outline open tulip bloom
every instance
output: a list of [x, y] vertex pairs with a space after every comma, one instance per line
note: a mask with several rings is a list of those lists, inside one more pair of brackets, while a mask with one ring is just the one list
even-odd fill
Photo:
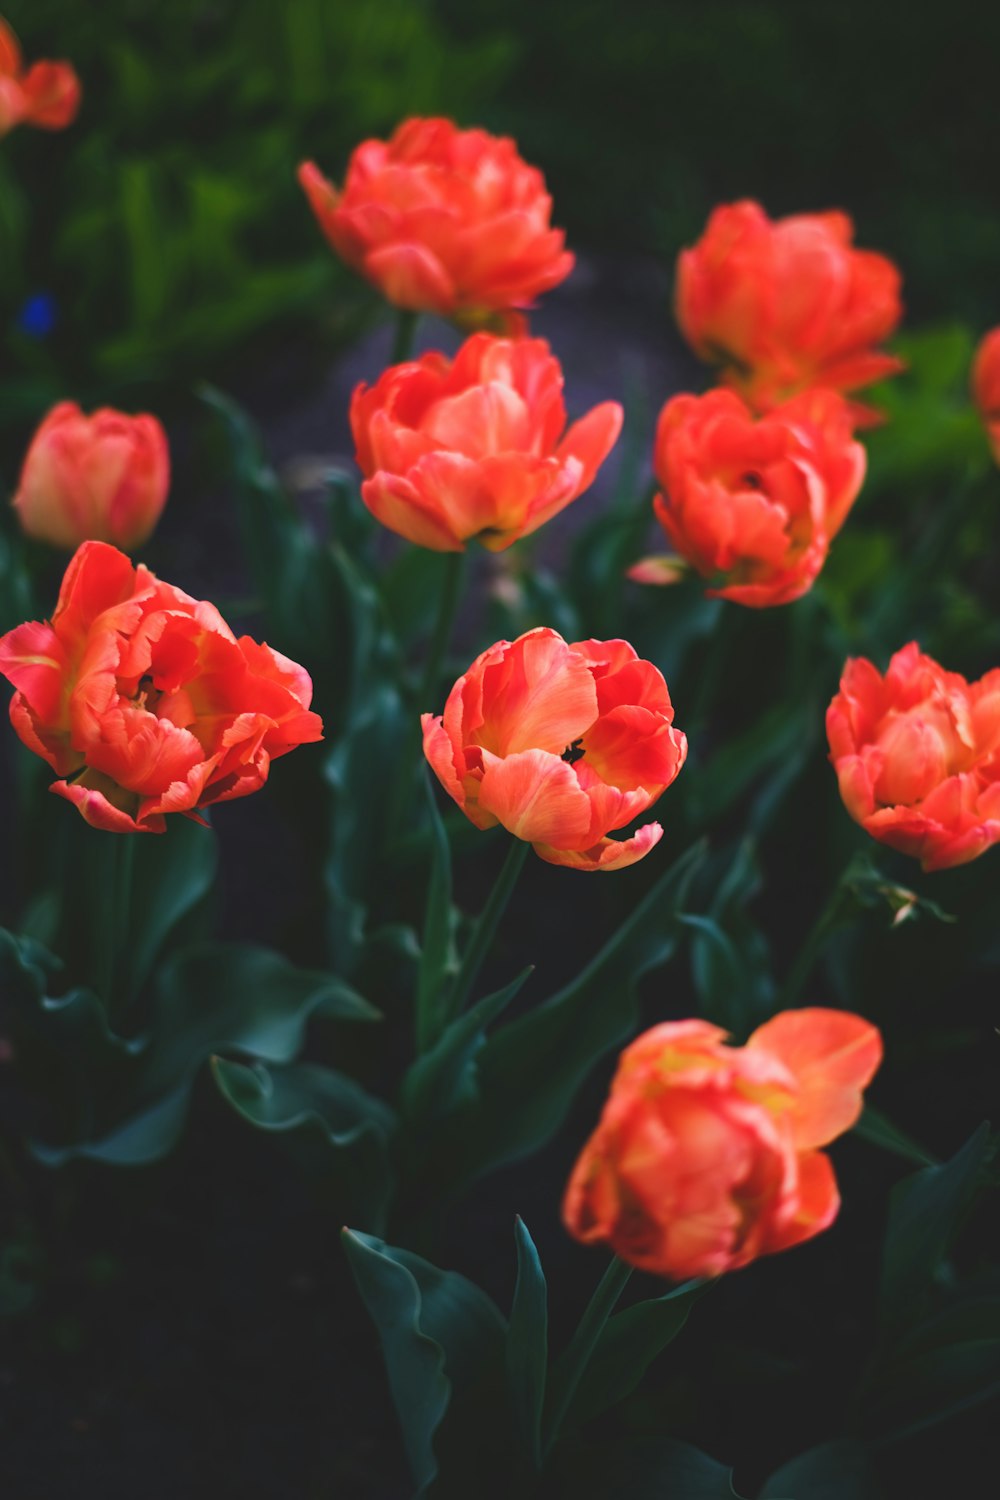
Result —
[[321, 719], [309, 709], [313, 685], [302, 667], [246, 636], [237, 639], [212, 604], [194, 600], [107, 544], [87, 541], [69, 563], [52, 621], [22, 624], [0, 640], [0, 670], [16, 687], [9, 714], [21, 741], [50, 764], [60, 778], [50, 789], [75, 804], [88, 823], [115, 832], [163, 832], [168, 813], [184, 813], [255, 792], [267, 780], [271, 760], [323, 735]]
[[69, 125], [76, 116], [80, 101], [80, 84], [74, 69], [66, 62], [45, 60], [36, 62], [25, 70], [19, 44], [11, 28], [0, 17], [0, 137], [21, 123], [49, 130], [59, 130]]
[[663, 675], [622, 640], [567, 643], [553, 630], [536, 628], [512, 642], [501, 641], [482, 653], [451, 689], [443, 716], [423, 715], [424, 752], [443, 787], [476, 826], [484, 830], [499, 823], [548, 862], [583, 870], [618, 870], [643, 858], [662, 837], [662, 826], [652, 821], [623, 841], [606, 836], [647, 811], [679, 774], [687, 754], [686, 736], [673, 727], [673, 709]]
[[[679, 395], [664, 406], [657, 427], [654, 468], [663, 490], [654, 499], [654, 511], [672, 545], [691, 567], [714, 584], [708, 593], [756, 608], [783, 605], [808, 591], [824, 564], [831, 541], [843, 523], [862, 485], [866, 463], [865, 449], [853, 439], [850, 409], [844, 399], [832, 390], [811, 390], [758, 419], [732, 391], [714, 390], [703, 396]], [[634, 566], [629, 573], [638, 582], [672, 581], [662, 559], [652, 558]]]
[[717, 1275], [812, 1238], [834, 1222], [840, 1202], [832, 1165], [822, 1148], [852, 1126], [861, 1112], [862, 1092], [882, 1060], [879, 1030], [858, 1016], [835, 1010], [811, 1008], [781, 1013], [757, 1029], [744, 1047], [727, 1046], [725, 1030], [701, 1020], [662, 1023], [641, 1035], [622, 1054], [600, 1122], [573, 1170], [564, 1199], [564, 1219], [571, 1233], [586, 1242], [604, 1241], [627, 1263], [677, 1280]]
[[475, 326], [511, 309], [529, 307], [539, 295], [563, 281], [574, 265], [561, 231], [550, 227], [551, 202], [541, 173], [522, 160], [512, 139], [495, 137], [480, 129], [460, 130], [450, 120], [412, 118], [402, 123], [388, 142], [368, 139], [353, 151], [342, 191], [334, 187], [310, 161], [299, 168], [299, 178], [323, 232], [339, 255], [401, 309], [435, 312]]
[[683, 334], [701, 358], [722, 366], [724, 379], [758, 409], [767, 409], [812, 385], [850, 392], [900, 370], [902, 362], [874, 347], [893, 333], [901, 315], [900, 276], [892, 262], [879, 253], [853, 248], [853, 221], [843, 212], [797, 215], [772, 222], [758, 203], [746, 200], [714, 209], [702, 238], [679, 256], [675, 300], [677, 318]]
[[865, 657], [848, 661], [826, 718], [830, 752], [844, 803], [853, 818], [874, 838], [919, 859], [927, 872], [970, 862], [1000, 839], [1000, 668], [971, 683], [958, 673], [947, 671], [912, 642], [894, 655], [884, 676]]
[[588, 488], [619, 435], [624, 414], [616, 402], [604, 402], [566, 429], [562, 369], [543, 339], [508, 340], [480, 332], [468, 338], [452, 361], [437, 352], [388, 369], [371, 388], [362, 383], [354, 392], [350, 413], [366, 506], [382, 523], [414, 543], [436, 551], [462, 551], [472, 539], [491, 551], [500, 551], [540, 527]]

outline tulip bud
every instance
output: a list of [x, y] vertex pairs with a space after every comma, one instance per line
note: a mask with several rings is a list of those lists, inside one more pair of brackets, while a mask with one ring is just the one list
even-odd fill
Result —
[[141, 545], [153, 531], [166, 500], [169, 483], [169, 449], [160, 421], [150, 415], [129, 416], [105, 407], [87, 418], [75, 403], [63, 402], [53, 408], [39, 427], [28, 449], [14, 501], [23, 529], [29, 536], [70, 551], [86, 540], [106, 541], [128, 550]]
[[986, 431], [996, 461], [1000, 465], [1000, 326], [989, 332], [982, 340], [977, 350], [972, 371], [972, 394]]

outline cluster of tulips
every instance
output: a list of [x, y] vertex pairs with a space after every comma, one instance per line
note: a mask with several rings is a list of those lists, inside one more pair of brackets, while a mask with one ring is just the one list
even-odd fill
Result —
[[[372, 383], [357, 387], [349, 409], [365, 506], [382, 525], [420, 549], [459, 554], [473, 543], [499, 553], [545, 525], [587, 491], [621, 433], [623, 410], [609, 400], [568, 425], [559, 359], [527, 326], [532, 306], [573, 270], [541, 173], [523, 161], [513, 141], [438, 119], [409, 119], [386, 141], [368, 140], [354, 151], [341, 189], [308, 162], [299, 179], [329, 244], [400, 312], [399, 358]], [[14, 687], [10, 716], [19, 739], [53, 769], [52, 789], [106, 836], [160, 833], [178, 814], [201, 821], [209, 807], [260, 790], [275, 758], [323, 737], [307, 668], [229, 626], [212, 603], [197, 600], [130, 559], [152, 533], [168, 496], [170, 459], [157, 418], [103, 409], [88, 416], [67, 400], [46, 415], [28, 448], [13, 504], [27, 536], [73, 553], [50, 621], [22, 623], [0, 640], [0, 670]], [[881, 418], [857, 393], [902, 368], [882, 347], [901, 319], [900, 276], [889, 258], [854, 246], [852, 221], [839, 211], [771, 220], [755, 201], [716, 208], [699, 240], [679, 256], [676, 319], [693, 350], [720, 373], [717, 387], [670, 397], [656, 422], [654, 513], [672, 550], [630, 566], [636, 584], [666, 585], [693, 571], [713, 597], [758, 610], [788, 605], [812, 588], [865, 480], [866, 450], [857, 434]], [[563, 1221], [582, 1242], [604, 1241], [627, 1263], [672, 1279], [716, 1276], [807, 1240], [833, 1223], [840, 1198], [826, 1146], [854, 1124], [883, 1050], [877, 1027], [849, 1012], [817, 1007], [781, 1011], [738, 1046], [708, 1020], [665, 1021], [640, 1035], [623, 1051], [602, 1116], [568, 1180]], [[616, 872], [652, 855], [663, 828], [643, 819], [682, 773], [688, 749], [663, 674], [622, 639], [570, 641], [544, 626], [486, 646], [453, 685], [441, 711], [422, 714], [423, 753], [446, 794], [478, 829], [500, 826], [550, 864], [577, 871]], [[937, 870], [972, 860], [1000, 839], [1000, 668], [971, 684], [906, 643], [883, 671], [864, 657], [848, 661], [827, 718], [830, 754], [846, 809], [871, 836]], [[39, 64], [24, 73], [13, 37], [0, 31], [0, 128], [69, 123], [79, 91], [65, 64]], [[975, 400], [1000, 460], [1000, 328], [982, 341], [971, 377]], [[408, 357], [414, 314], [450, 318], [467, 336], [453, 359], [437, 352]]]

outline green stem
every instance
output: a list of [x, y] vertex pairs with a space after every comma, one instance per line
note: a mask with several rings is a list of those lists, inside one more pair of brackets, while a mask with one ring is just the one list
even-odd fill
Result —
[[114, 894], [113, 937], [118, 954], [118, 958], [109, 995], [110, 1017], [117, 1023], [130, 1001], [132, 980], [131, 965], [132, 887], [134, 878], [135, 842], [139, 835], [124, 834], [115, 836], [122, 847], [118, 852]]
[[499, 923], [521, 871], [530, 845], [516, 838], [511, 844], [503, 866], [477, 922], [463, 958], [447, 1007], [449, 1017], [457, 1016], [463, 1009], [475, 982], [482, 964], [491, 946]]
[[615, 1256], [600, 1281], [560, 1362], [565, 1374], [552, 1401], [548, 1416], [548, 1433], [544, 1451], [547, 1457], [555, 1443], [584, 1373], [594, 1352], [601, 1334], [632, 1273], [632, 1267]]
[[404, 363], [412, 358], [418, 319], [418, 313], [401, 308], [397, 314], [394, 338], [390, 362], [393, 365]]
[[442, 582], [437, 615], [428, 645], [424, 669], [418, 690], [418, 708], [422, 712], [435, 705], [438, 682], [449, 643], [461, 593], [465, 567], [466, 552], [445, 553], [444, 576]]
[[782, 1010], [794, 1007], [804, 986], [810, 975], [821, 952], [829, 938], [841, 923], [841, 902], [844, 884], [850, 865], [840, 875], [829, 898], [798, 952], [780, 992], [776, 1009]]

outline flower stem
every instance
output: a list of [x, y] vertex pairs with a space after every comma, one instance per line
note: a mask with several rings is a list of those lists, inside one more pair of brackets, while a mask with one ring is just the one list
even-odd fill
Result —
[[450, 640], [461, 592], [465, 568], [466, 552], [445, 553], [444, 576], [442, 582], [437, 615], [428, 645], [424, 669], [418, 690], [420, 712], [433, 706], [442, 666]]
[[603, 1330], [632, 1273], [632, 1267], [615, 1255], [591, 1298], [570, 1343], [560, 1361], [562, 1379], [557, 1382], [548, 1415], [545, 1456], [551, 1451]]
[[779, 994], [777, 1009], [782, 1010], [794, 1007], [828, 939], [841, 924], [843, 919], [842, 903], [845, 885], [851, 862], [841, 873], [828, 899], [798, 952]]
[[447, 1005], [448, 1015], [451, 1019], [461, 1013], [477, 978], [482, 964], [491, 946], [500, 920], [515, 886], [530, 847], [526, 842], [516, 839], [511, 843], [503, 866], [477, 922], [466, 950]]
[[135, 842], [139, 834], [114, 835], [116, 842], [122, 846], [117, 852], [113, 898], [112, 939], [116, 949], [117, 957], [108, 994], [110, 1016], [116, 1023], [131, 1000], [132, 975], [131, 968], [132, 887], [134, 878]]
[[412, 358], [418, 319], [418, 313], [405, 309], [398, 309], [390, 363], [394, 365], [406, 362]]

